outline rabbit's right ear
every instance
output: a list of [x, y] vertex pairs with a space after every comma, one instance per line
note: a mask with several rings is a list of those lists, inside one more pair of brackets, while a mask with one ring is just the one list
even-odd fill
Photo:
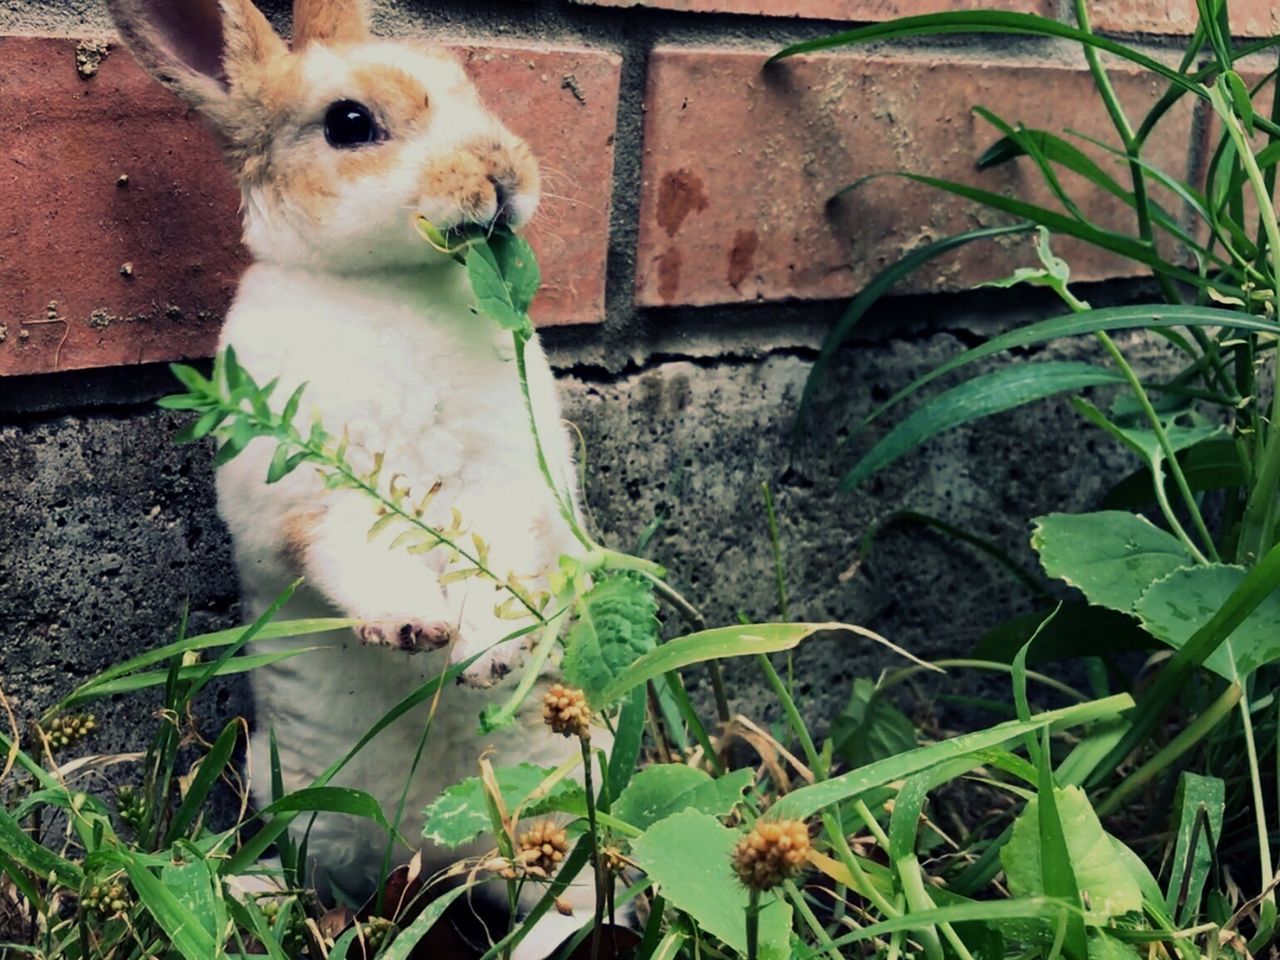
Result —
[[221, 127], [229, 89], [242, 76], [288, 53], [287, 47], [251, 0], [107, 0], [108, 8], [122, 38], [139, 62], [164, 85]]

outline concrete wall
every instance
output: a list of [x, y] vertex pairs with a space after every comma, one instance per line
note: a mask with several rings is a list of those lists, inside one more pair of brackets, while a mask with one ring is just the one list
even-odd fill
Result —
[[[485, 4], [378, 0], [377, 23], [384, 32], [424, 34], [458, 44], [501, 112], [513, 109], [503, 86], [525, 89], [518, 113], [568, 131], [564, 143], [543, 132], [561, 207], [536, 236], [551, 288], [539, 315], [571, 417], [583, 430], [589, 453], [588, 505], [603, 535], [626, 548], [657, 512], [668, 516], [651, 549], [716, 622], [775, 615], [773, 574], [758, 484], [769, 482], [779, 501], [794, 616], [862, 622], [926, 657], [962, 653], [995, 621], [1026, 609], [1025, 593], [991, 562], [919, 529], [887, 532], [867, 564], [853, 569], [858, 540], [872, 522], [899, 508], [927, 511], [993, 539], [1030, 566], [1027, 518], [1042, 511], [1088, 509], [1125, 456], [1080, 425], [1064, 403], [1050, 403], [947, 436], [849, 496], [835, 491], [835, 479], [875, 437], [855, 429], [872, 405], [945, 356], [1054, 306], [1029, 292], [960, 294], [969, 283], [1030, 261], [1026, 245], [993, 247], [938, 264], [873, 313], [830, 374], [795, 460], [787, 452], [792, 415], [822, 334], [849, 295], [890, 257], [976, 220], [968, 207], [895, 184], [834, 215], [825, 201], [842, 182], [877, 167], [910, 166], [972, 179], [971, 159], [991, 138], [969, 120], [972, 101], [1033, 121], [1049, 89], [1065, 90], [1050, 122], [1103, 131], [1072, 50], [1055, 44], [967, 42], [843, 55], [761, 81], [761, 60], [779, 44], [865, 19], [930, 9], [928, 0], [878, 4], [808, 0], [802, 9], [770, 0], [653, 0], [652, 9], [545, 0]], [[146, 83], [117, 48], [99, 64], [90, 40], [110, 35], [97, 0], [11, 0], [0, 8], [0, 124], [19, 133], [0, 177], [0, 681], [23, 717], [114, 660], [170, 638], [184, 603], [197, 631], [236, 622], [236, 597], [225, 534], [213, 510], [210, 449], [169, 444], [178, 420], [152, 405], [170, 386], [161, 360], [206, 356], [238, 267], [230, 189], [199, 126]], [[797, 655], [803, 699], [815, 717], [831, 716], [856, 676], [871, 675], [887, 661], [880, 652], [847, 640], [820, 640]], [[1137, 295], [1124, 265], [1075, 250], [1084, 293], [1099, 303]], [[1186, 23], [1130, 3], [1101, 4], [1098, 20], [1110, 29], [1148, 31], [1155, 50]], [[1177, 173], [1196, 169], [1204, 122], [1188, 110], [1155, 149]], [[138, 698], [115, 705], [100, 746], [123, 746], [149, 707]], [[244, 709], [240, 687], [221, 688], [211, 712]], [[1137, 101], [1156, 92], [1145, 79], [1125, 75], [1121, 92]], [[760, 691], [752, 675], [738, 672], [733, 695], [750, 704]], [[1040, 0], [1009, 5], [1066, 18], [1066, 3]], [[1024, 171], [1005, 171], [988, 183], [1012, 191], [1030, 182]], [[1153, 346], [1125, 342], [1139, 364], [1160, 362]], [[1067, 345], [1042, 355], [1087, 355], [1087, 346]], [[263, 4], [283, 24], [280, 3]]]

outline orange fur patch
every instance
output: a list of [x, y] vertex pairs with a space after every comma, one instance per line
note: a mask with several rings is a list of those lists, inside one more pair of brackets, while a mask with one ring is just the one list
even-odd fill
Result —
[[314, 530], [325, 514], [324, 508], [311, 507], [292, 511], [284, 518], [282, 525], [283, 536], [282, 552], [296, 570], [301, 571], [304, 567], [306, 554], [313, 539]]
[[371, 100], [381, 108], [397, 125], [424, 123], [428, 114], [429, 100], [426, 89], [416, 77], [396, 67], [380, 65], [354, 67], [351, 72], [352, 79], [360, 90], [369, 92]]
[[316, 42], [330, 44], [365, 42], [369, 35], [367, 12], [364, 0], [295, 0], [293, 46], [300, 50], [310, 43]]

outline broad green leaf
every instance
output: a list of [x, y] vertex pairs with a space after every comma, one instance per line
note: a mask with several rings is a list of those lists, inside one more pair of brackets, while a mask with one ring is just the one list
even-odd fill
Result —
[[1164, 899], [1165, 906], [1171, 916], [1176, 916], [1183, 925], [1193, 925], [1199, 915], [1201, 896], [1211, 868], [1221, 833], [1225, 807], [1225, 785], [1222, 779], [1184, 771], [1180, 778], [1175, 811], [1178, 817], [1177, 836], [1168, 886]]
[[209, 933], [200, 919], [186, 906], [151, 872], [137, 856], [117, 851], [111, 856], [124, 867], [137, 897], [169, 939], [171, 946], [187, 960], [217, 960], [225, 955], [224, 949]]
[[[743, 833], [724, 827], [714, 816], [689, 810], [659, 821], [632, 843], [632, 858], [639, 864], [667, 902], [691, 916], [703, 930], [718, 938], [742, 956], [746, 955], [745, 913], [749, 894], [734, 874], [731, 863], [732, 851]], [[761, 960], [785, 960], [790, 957], [791, 907], [779, 898], [770, 900], [766, 897], [759, 915], [759, 947]]]
[[1210, 307], [1165, 305], [1161, 304], [1118, 307], [1091, 310], [1024, 325], [945, 361], [897, 392], [872, 412], [865, 420], [870, 423], [927, 384], [950, 372], [988, 357], [1010, 350], [1064, 338], [1104, 331], [1139, 329], [1161, 330], [1183, 326], [1212, 327], [1253, 331], [1273, 335], [1280, 333], [1280, 324], [1234, 311]]
[[875, 473], [938, 434], [970, 422], [1063, 392], [1103, 385], [1125, 383], [1124, 377], [1119, 372], [1078, 362], [1051, 361], [1040, 363], [1018, 363], [978, 376], [929, 399], [882, 438], [841, 480], [841, 490], [851, 490]]
[[617, 575], [600, 580], [577, 603], [575, 620], [568, 632], [562, 666], [563, 675], [571, 683], [583, 689], [591, 702], [621, 673], [643, 655], [656, 648], [658, 637], [657, 606], [652, 587], [648, 582], [627, 575]]
[[[1240, 567], [1216, 564], [1177, 570], [1152, 585], [1136, 606], [1136, 612], [1147, 629], [1158, 638], [1176, 648], [1180, 648], [1224, 606], [1231, 595], [1244, 581], [1247, 571]], [[1204, 666], [1228, 680], [1242, 680], [1259, 667], [1280, 658], [1280, 593], [1272, 593], [1253, 610], [1204, 661]]]
[[529, 244], [522, 237], [504, 230], [495, 232], [488, 240], [501, 274], [507, 286], [513, 306], [519, 312], [523, 314], [527, 312], [540, 284], [540, 272], [536, 258]]
[[514, 305], [511, 292], [502, 275], [501, 269], [494, 253], [486, 243], [478, 242], [468, 248], [465, 263], [478, 311], [496, 322], [504, 329], [513, 332], [526, 330], [529, 325], [528, 317]]
[[727, 815], [742, 798], [743, 793], [753, 780], [753, 771], [747, 767], [713, 779], [702, 770], [680, 764], [660, 764], [645, 768], [634, 775], [631, 782], [613, 804], [609, 813], [642, 830], [673, 814], [689, 809], [717, 817]]
[[1259, 606], [1275, 599], [1274, 594], [1280, 584], [1280, 546], [1274, 546], [1248, 572], [1229, 596], [1177, 651], [1153, 685], [1147, 688], [1140, 708], [1131, 716], [1132, 724], [1127, 733], [1101, 763], [1087, 785], [1091, 785], [1111, 772], [1145, 740], [1163, 719], [1167, 710], [1182, 694], [1191, 676]]
[[[1096, 918], [1110, 918], [1142, 910], [1142, 895], [1139, 886], [1114, 848], [1113, 839], [1104, 831], [1083, 790], [1079, 786], [1053, 789], [1072, 869], [1087, 913]], [[1039, 815], [1040, 798], [1032, 798], [1015, 822], [1011, 839], [1000, 853], [1011, 893], [1018, 897], [1035, 897], [1045, 893], [1041, 867], [1042, 849]]]
[[982, 731], [965, 734], [869, 764], [861, 768], [797, 790], [781, 798], [771, 810], [776, 817], [804, 819], [827, 806], [930, 768], [938, 764], [993, 747], [1052, 726], [1083, 725], [1131, 709], [1135, 703], [1129, 695], [1123, 694], [1033, 715], [1029, 721], [1010, 720]]
[[623, 671], [590, 702], [598, 708], [606, 707], [631, 689], [674, 670], [713, 659], [777, 652], [793, 648], [806, 638], [821, 631], [844, 631], [864, 635], [870, 634], [864, 628], [833, 622], [823, 623], [795, 623], [753, 624], [716, 628], [687, 635], [665, 643], [646, 653]]
[[907, 751], [917, 746], [914, 726], [909, 719], [878, 691], [874, 682], [865, 678], [858, 678], [854, 682], [849, 701], [832, 725], [831, 736], [835, 752], [851, 766], [857, 767]]
[[1153, 582], [1194, 561], [1178, 539], [1140, 516], [1122, 511], [1104, 511], [1084, 514], [1049, 514], [1035, 519], [1032, 543], [1047, 573], [1081, 590], [1091, 603], [1130, 614]]
[[206, 859], [197, 859], [191, 862], [166, 865], [161, 871], [161, 881], [179, 903], [198, 919], [206, 933], [216, 942], [224, 941], [227, 933], [227, 919], [223, 893], [218, 879]]
[[[427, 840], [448, 848], [454, 848], [470, 841], [490, 830], [491, 825], [483, 786], [479, 777], [471, 777], [449, 787], [425, 809], [422, 834]], [[511, 814], [520, 806], [524, 815], [536, 815], [557, 800], [570, 794], [581, 793], [581, 788], [576, 781], [565, 778], [557, 782], [550, 792], [529, 802], [540, 785], [554, 772], [554, 768], [524, 763], [518, 765], [496, 768], [494, 775], [507, 810]]]

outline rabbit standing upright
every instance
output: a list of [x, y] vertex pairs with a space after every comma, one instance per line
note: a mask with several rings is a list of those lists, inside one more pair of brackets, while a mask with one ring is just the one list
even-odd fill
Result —
[[[373, 40], [361, 0], [296, 0], [292, 44], [280, 38], [251, 0], [106, 0], [123, 38], [143, 66], [212, 124], [243, 193], [244, 239], [255, 261], [243, 278], [220, 339], [260, 383], [278, 377], [280, 397], [307, 382], [301, 412], [350, 437], [348, 459], [362, 471], [379, 455], [420, 494], [439, 485], [426, 521], [443, 525], [454, 510], [489, 543], [491, 568], [541, 578], [575, 542], [539, 472], [508, 335], [473, 311], [466, 272], [419, 238], [412, 222], [419, 213], [438, 226], [527, 222], [538, 204], [540, 175], [527, 147], [486, 109], [464, 71], [451, 57], [407, 42]], [[326, 490], [320, 476], [304, 466], [271, 486], [264, 481], [275, 444], [259, 439], [217, 471], [219, 506], [233, 539], [247, 615], [258, 615], [298, 576], [306, 577], [283, 616], [348, 616], [368, 621], [357, 630], [260, 645], [259, 649], [319, 645], [321, 649], [251, 673], [256, 705], [251, 771], [257, 803], [269, 800], [267, 732], [275, 731], [287, 791], [307, 786], [397, 702], [442, 671], [442, 657], [464, 660], [510, 633], [513, 626], [496, 615], [493, 581], [472, 578], [441, 587], [444, 551], [414, 555], [367, 536], [375, 517], [371, 501], [358, 490]], [[505, 699], [517, 678], [504, 676], [521, 655], [520, 641], [489, 649], [442, 698], [426, 750], [409, 793], [402, 835], [419, 836], [422, 810], [446, 786], [475, 772], [478, 755], [492, 748], [495, 763], [560, 763], [578, 748], [542, 728], [537, 694], [527, 701], [516, 725], [484, 738], [476, 733], [481, 708]], [[377, 885], [386, 837], [371, 821], [324, 814], [310, 830], [309, 853], [318, 880], [360, 897]], [[389, 813], [395, 809], [427, 715], [425, 704], [384, 731], [334, 781], [373, 793]], [[567, 490], [575, 481], [550, 369], [535, 339], [526, 350], [534, 413], [553, 471]], [[529, 952], [546, 952], [567, 929], [590, 918], [591, 883], [581, 877], [570, 896], [577, 916], [529, 941]], [[454, 860], [453, 852], [427, 850], [426, 874]]]

